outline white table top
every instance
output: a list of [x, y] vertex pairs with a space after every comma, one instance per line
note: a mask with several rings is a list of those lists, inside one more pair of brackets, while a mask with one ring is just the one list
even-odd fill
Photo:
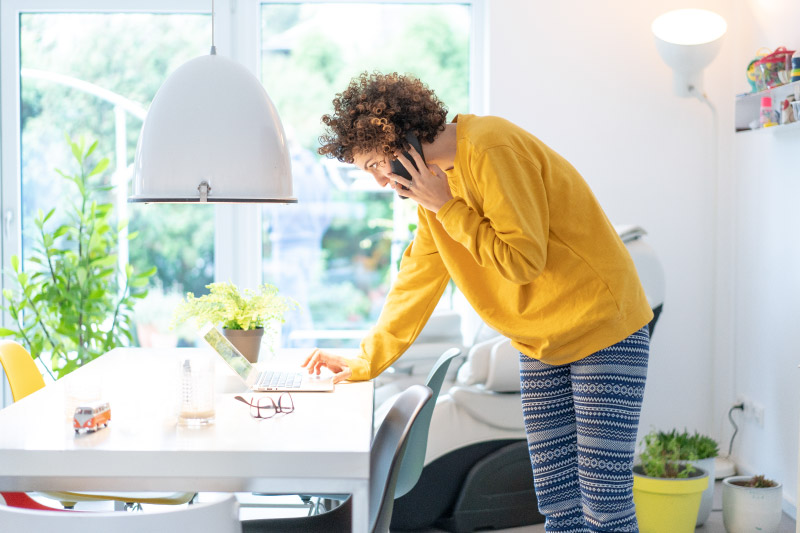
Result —
[[[296, 411], [264, 420], [252, 419], [247, 406], [233, 399], [234, 394], [252, 395], [220, 358], [216, 370], [216, 424], [205, 428], [184, 428], [176, 425], [178, 374], [177, 351], [190, 349], [156, 350], [127, 348], [114, 350], [60, 380], [0, 411], [0, 490], [26, 491], [31, 490], [200, 491], [335, 492], [354, 493], [354, 532], [364, 525], [373, 411], [373, 386], [371, 382], [341, 383], [330, 393], [292, 393]], [[110, 402], [112, 418], [108, 428], [76, 436], [69, 411], [75, 389], [100, 387], [102, 398]], [[297, 350], [284, 361], [295, 361]]]

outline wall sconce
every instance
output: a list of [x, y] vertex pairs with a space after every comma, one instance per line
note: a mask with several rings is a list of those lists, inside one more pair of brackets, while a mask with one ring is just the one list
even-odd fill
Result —
[[680, 9], [663, 14], [654, 20], [651, 27], [658, 51], [665, 63], [674, 70], [674, 88], [677, 95], [683, 97], [703, 93], [702, 84], [703, 69], [714, 59], [719, 51], [723, 37], [727, 29], [727, 24], [721, 16], [710, 11], [698, 9]]
[[290, 161], [284, 129], [275, 107], [258, 79], [241, 64], [216, 54], [214, 43], [214, 10], [212, 1], [212, 43], [210, 55], [198, 57], [187, 62], [168, 77], [155, 96], [142, 127], [135, 156], [133, 193], [128, 202], [163, 203], [210, 202], [237, 203], [297, 203], [293, 193]]

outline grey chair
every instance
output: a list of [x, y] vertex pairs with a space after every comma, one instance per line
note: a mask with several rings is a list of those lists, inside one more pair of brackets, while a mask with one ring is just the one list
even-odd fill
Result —
[[[457, 348], [451, 348], [444, 352], [433, 365], [424, 383], [432, 390], [432, 397], [420, 414], [410, 433], [406, 450], [400, 468], [400, 472], [394, 494], [395, 499], [399, 498], [411, 491], [418, 481], [424, 468], [430, 425], [435, 405], [452, 360], [461, 354], [461, 350]], [[333, 505], [346, 498], [346, 495], [328, 495], [322, 501], [322, 508], [329, 511]], [[400, 394], [387, 399], [385, 403], [390, 405]], [[382, 420], [383, 414], [377, 411], [376, 416], [378, 421]], [[301, 496], [304, 501], [311, 496]]]
[[461, 350], [457, 348], [451, 348], [441, 355], [432, 368], [426, 380], [426, 385], [432, 390], [432, 401], [426, 404], [413, 427], [409, 436], [407, 448], [402, 460], [398, 481], [394, 493], [395, 500], [408, 493], [416, 484], [419, 479], [423, 469], [431, 420], [435, 405], [450, 364], [453, 359], [461, 354]]
[[[432, 397], [431, 389], [422, 385], [413, 385], [400, 394], [380, 426], [373, 440], [370, 457], [369, 506], [369, 532], [374, 533], [388, 533], [400, 468], [410, 435], [423, 409]], [[320, 514], [303, 517], [247, 520], [242, 521], [243, 533], [324, 533], [352, 531], [351, 499], [347, 498], [342, 504], [330, 511]]]

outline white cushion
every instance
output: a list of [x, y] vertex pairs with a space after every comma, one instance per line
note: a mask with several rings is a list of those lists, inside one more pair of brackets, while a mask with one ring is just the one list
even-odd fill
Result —
[[494, 345], [505, 338], [500, 336], [475, 344], [470, 350], [467, 357], [467, 361], [462, 365], [457, 374], [457, 382], [462, 385], [468, 385], [481, 384], [485, 383], [488, 376], [491, 354], [491, 350]]
[[521, 406], [521, 396], [517, 394], [508, 394], [482, 390], [478, 387], [456, 387], [451, 388], [448, 392], [449, 397], [460, 407], [477, 420], [492, 427], [512, 431], [524, 431], [524, 421]]
[[510, 340], [504, 338], [493, 345], [490, 351], [490, 355], [487, 376], [485, 382], [484, 388], [489, 391], [502, 392], [520, 392], [519, 364], [520, 352], [511, 346]]

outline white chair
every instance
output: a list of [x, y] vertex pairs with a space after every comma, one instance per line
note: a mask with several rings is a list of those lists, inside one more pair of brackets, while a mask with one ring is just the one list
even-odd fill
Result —
[[170, 506], [147, 512], [95, 512], [34, 510], [0, 505], [0, 532], [26, 532], [33, 533], [46, 532], [73, 533], [172, 533], [178, 531], [189, 531], [223, 533], [241, 533], [242, 529], [239, 519], [239, 507], [234, 495], [225, 495], [215, 501], [184, 506]]

